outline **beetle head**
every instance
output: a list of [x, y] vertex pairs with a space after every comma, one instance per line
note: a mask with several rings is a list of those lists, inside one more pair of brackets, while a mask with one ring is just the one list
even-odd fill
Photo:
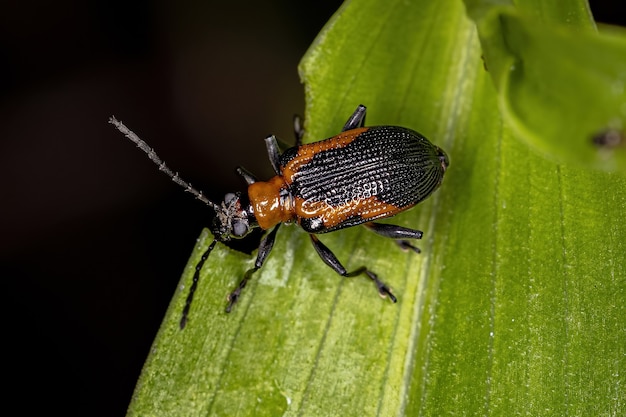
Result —
[[237, 239], [245, 237], [255, 226], [254, 218], [251, 213], [248, 207], [242, 206], [240, 193], [226, 193], [224, 200], [220, 205], [214, 203], [212, 206], [216, 214], [212, 222], [211, 231], [218, 241], [227, 241], [233, 238]]

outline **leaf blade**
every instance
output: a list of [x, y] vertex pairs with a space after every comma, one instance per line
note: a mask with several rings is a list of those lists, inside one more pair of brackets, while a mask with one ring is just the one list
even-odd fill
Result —
[[[251, 282], [232, 315], [222, 314], [225, 296], [252, 262], [218, 245], [203, 271], [189, 326], [183, 333], [176, 329], [185, 292], [175, 297], [138, 386], [129, 415], [340, 415], [545, 414], [623, 414], [625, 333], [622, 322], [626, 304], [625, 225], [621, 220], [626, 204], [626, 182], [621, 175], [594, 172], [545, 160], [519, 141], [513, 128], [499, 113], [498, 92], [481, 63], [478, 37], [460, 5], [425, 0], [412, 3], [355, 1], [344, 4], [303, 60], [300, 68], [307, 90], [307, 140], [334, 135], [360, 101], [369, 106], [368, 124], [397, 124], [415, 128], [448, 151], [452, 162], [441, 189], [420, 207], [393, 218], [392, 222], [425, 230], [421, 256], [397, 252], [391, 243], [356, 228], [321, 236], [349, 270], [366, 263], [392, 286], [400, 302], [394, 306], [378, 299], [366, 278], [341, 279], [323, 265], [311, 249], [305, 235], [294, 228], [281, 228], [273, 254]], [[203, 236], [181, 281], [188, 286], [195, 263], [207, 244]], [[579, 10], [583, 2], [569, 3]]]

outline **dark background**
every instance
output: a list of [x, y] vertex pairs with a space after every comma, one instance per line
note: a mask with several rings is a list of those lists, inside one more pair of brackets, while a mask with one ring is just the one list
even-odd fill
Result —
[[[292, 141], [291, 117], [303, 111], [304, 96], [295, 67], [322, 26], [342, 2], [338, 1], [278, 0], [251, 3], [199, 1], [96, 1], [60, 0], [55, 2], [4, 1], [0, 21], [0, 176], [2, 196], [0, 206], [0, 275], [6, 302], [4, 310], [5, 386], [10, 386], [3, 409], [22, 414], [57, 411], [67, 415], [113, 416], [124, 414], [143, 363], [187, 259], [202, 228], [208, 224], [210, 212], [157, 171], [144, 155], [106, 123], [113, 113], [152, 145], [169, 166], [217, 201], [227, 192], [244, 188], [232, 169], [240, 164], [264, 178], [271, 174], [262, 139], [270, 132]], [[596, 20], [624, 25], [625, 16], [617, 1], [591, 1]]]

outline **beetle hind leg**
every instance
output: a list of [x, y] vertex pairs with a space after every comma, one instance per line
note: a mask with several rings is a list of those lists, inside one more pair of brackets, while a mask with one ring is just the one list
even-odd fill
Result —
[[389, 297], [394, 303], [398, 301], [391, 291], [391, 290], [384, 282], [379, 279], [377, 275], [363, 266], [349, 273], [337, 258], [332, 251], [319, 240], [316, 235], [310, 234], [311, 241], [316, 251], [324, 262], [341, 276], [348, 277], [352, 277], [364, 274], [368, 276], [376, 285], [379, 293], [383, 298]]
[[376, 285], [380, 296], [383, 298], [389, 297], [390, 300], [395, 303], [397, 302], [397, 298], [393, 294], [388, 286], [384, 282], [380, 280], [376, 274], [369, 270], [364, 266], [363, 266], [351, 272], [343, 274], [342, 275], [346, 277], [352, 277], [357, 276], [363, 274], [367, 275]]
[[393, 239], [400, 248], [404, 250], [411, 250], [417, 253], [421, 253], [420, 249], [412, 244], [408, 239], [421, 239], [423, 235], [422, 231], [395, 225], [371, 222], [369, 222], [364, 224], [368, 229], [381, 236]]

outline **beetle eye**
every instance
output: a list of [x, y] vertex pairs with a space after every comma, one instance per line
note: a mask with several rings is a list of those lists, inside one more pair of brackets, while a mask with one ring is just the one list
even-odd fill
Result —
[[238, 196], [234, 193], [227, 193], [224, 198], [224, 202], [227, 204], [229, 204], [234, 201], [237, 197]]
[[241, 221], [233, 221], [231, 227], [232, 225], [232, 230], [233, 236], [237, 237], [241, 237], [245, 236], [248, 232], [249, 229], [247, 224], [245, 222]]

